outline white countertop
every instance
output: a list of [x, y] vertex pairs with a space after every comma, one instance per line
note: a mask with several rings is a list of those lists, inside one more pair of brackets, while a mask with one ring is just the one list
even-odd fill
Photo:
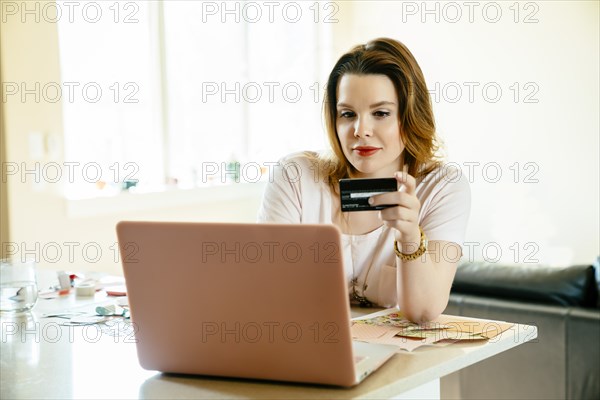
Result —
[[[1, 398], [104, 398], [336, 398], [388, 398], [396, 396], [537, 337], [537, 330], [535, 326], [518, 325], [487, 342], [453, 344], [443, 347], [422, 347], [411, 353], [406, 352], [398, 353], [363, 382], [352, 389], [274, 382], [165, 374], [142, 369], [138, 364], [134, 339], [130, 332], [123, 331], [121, 326], [115, 324], [102, 330], [96, 325], [71, 327], [59, 325], [66, 319], [41, 317], [46, 313], [69, 310], [94, 310], [96, 305], [111, 301], [102, 291], [93, 298], [76, 298], [74, 294], [51, 300], [39, 299], [32, 313], [16, 317], [1, 315], [2, 335], [0, 346], [1, 376]], [[374, 309], [353, 309], [353, 316], [369, 313]]]

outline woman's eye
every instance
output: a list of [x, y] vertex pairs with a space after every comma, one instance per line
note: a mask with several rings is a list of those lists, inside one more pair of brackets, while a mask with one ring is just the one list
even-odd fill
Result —
[[390, 113], [386, 111], [378, 111], [374, 112], [374, 115], [378, 117], [386, 117], [390, 115]]
[[343, 111], [338, 115], [343, 118], [350, 118], [354, 116], [354, 113], [350, 111]]

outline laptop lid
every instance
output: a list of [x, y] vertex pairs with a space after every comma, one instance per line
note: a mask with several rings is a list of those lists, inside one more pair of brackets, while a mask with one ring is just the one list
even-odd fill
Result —
[[136, 331], [138, 357], [142, 368], [167, 372], [317, 383], [350, 386], [356, 383], [350, 329], [349, 303], [342, 262], [340, 232], [332, 225], [239, 224], [223, 223], [133, 222], [123, 221], [116, 226], [132, 318]]

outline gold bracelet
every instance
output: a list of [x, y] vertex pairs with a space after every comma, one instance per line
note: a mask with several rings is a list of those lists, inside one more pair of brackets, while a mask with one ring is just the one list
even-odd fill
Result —
[[419, 225], [420, 235], [420, 245], [418, 249], [414, 253], [410, 254], [406, 254], [402, 253], [399, 249], [397, 240], [394, 241], [394, 250], [397, 256], [403, 261], [411, 261], [416, 259], [424, 254], [427, 250], [428, 240], [424, 232]]

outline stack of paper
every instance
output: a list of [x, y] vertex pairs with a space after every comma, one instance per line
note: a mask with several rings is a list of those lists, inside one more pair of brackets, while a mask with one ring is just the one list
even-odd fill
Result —
[[513, 324], [504, 322], [446, 315], [442, 315], [435, 320], [422, 324], [418, 324], [408, 321], [398, 309], [389, 309], [353, 319], [351, 331], [354, 340], [376, 343], [397, 345], [400, 349], [410, 351], [424, 345], [445, 345], [459, 341], [474, 341], [491, 339], [511, 328]]

